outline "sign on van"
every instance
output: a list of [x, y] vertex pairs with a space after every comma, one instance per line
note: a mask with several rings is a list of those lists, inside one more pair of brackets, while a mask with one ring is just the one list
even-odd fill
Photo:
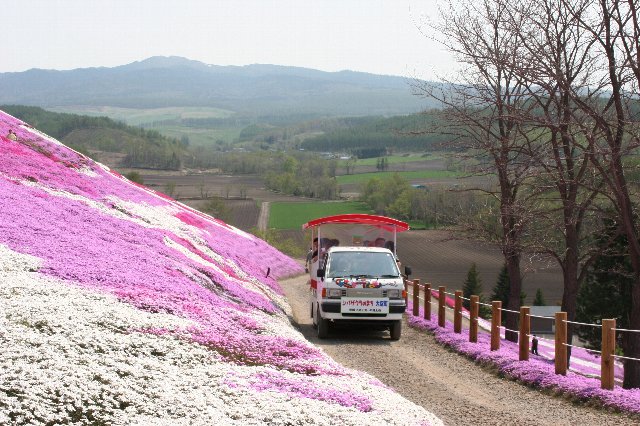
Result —
[[389, 298], [351, 298], [343, 297], [341, 300], [341, 313], [374, 313], [389, 314]]

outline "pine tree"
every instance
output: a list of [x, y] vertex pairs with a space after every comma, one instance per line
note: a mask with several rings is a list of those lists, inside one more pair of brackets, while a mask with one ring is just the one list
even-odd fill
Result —
[[466, 279], [463, 286], [463, 295], [465, 299], [463, 299], [463, 306], [468, 309], [470, 308], [470, 301], [466, 299], [469, 299], [471, 295], [476, 295], [480, 296], [482, 292], [481, 280], [477, 271], [476, 263], [473, 263], [468, 271]]
[[533, 302], [533, 306], [546, 306], [546, 303], [543, 296], [542, 290], [539, 288], [538, 288]]
[[[468, 309], [470, 309], [470, 300], [465, 299], [469, 299], [471, 295], [478, 295], [480, 303], [486, 303], [486, 299], [482, 292], [482, 288], [481, 279], [477, 270], [476, 264], [472, 263], [467, 275], [467, 278], [463, 286], [463, 298], [463, 306]], [[478, 313], [481, 318], [489, 318], [491, 310], [486, 306], [480, 304]]]
[[493, 289], [493, 292], [491, 296], [491, 301], [502, 301], [503, 306], [506, 306], [509, 296], [509, 290], [510, 286], [508, 273], [506, 265], [503, 265], [497, 280], [496, 284]]
[[[631, 311], [631, 289], [633, 285], [632, 269], [627, 252], [627, 237], [618, 235], [613, 245], [606, 253], [597, 259], [587, 273], [586, 279], [578, 294], [577, 302], [576, 321], [590, 323], [599, 323], [604, 318], [611, 318], [616, 319], [616, 326], [620, 328], [629, 328], [629, 319]], [[587, 342], [588, 347], [601, 350], [601, 331], [593, 327], [578, 327], [578, 336]], [[618, 231], [615, 223], [606, 223], [606, 233], [600, 237], [600, 244], [606, 244], [607, 240]], [[624, 349], [625, 345], [624, 337], [626, 333], [618, 333], [618, 342]]]

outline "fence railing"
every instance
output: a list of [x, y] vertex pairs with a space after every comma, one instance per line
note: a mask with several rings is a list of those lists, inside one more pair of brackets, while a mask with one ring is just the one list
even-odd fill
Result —
[[[481, 303], [478, 295], [472, 295], [469, 299], [462, 297], [462, 291], [457, 290], [453, 293], [448, 293], [445, 286], [439, 286], [437, 291], [438, 305], [437, 319], [439, 327], [445, 327], [447, 294], [453, 297], [453, 325], [454, 333], [462, 334], [462, 312], [463, 299], [470, 301], [469, 317], [469, 342], [478, 343], [478, 330], [480, 305], [491, 307], [490, 340], [490, 351], [500, 350], [501, 338], [501, 329], [518, 334], [518, 352], [520, 361], [528, 361], [530, 352], [531, 324], [530, 317], [549, 319], [555, 322], [554, 358], [555, 366], [555, 374], [566, 375], [568, 368], [567, 355], [568, 347], [576, 347], [567, 343], [567, 330], [568, 324], [596, 327], [602, 327], [602, 351], [589, 350], [589, 352], [599, 354], [601, 359], [600, 366], [601, 389], [614, 390], [615, 380], [614, 367], [616, 358], [632, 361], [640, 361], [640, 359], [615, 355], [615, 343], [616, 331], [623, 332], [640, 332], [639, 330], [616, 329], [616, 319], [603, 319], [601, 324], [593, 324], [568, 321], [566, 312], [556, 312], [554, 317], [543, 317], [531, 315], [529, 306], [522, 306], [519, 311], [515, 311], [502, 308], [502, 301], [494, 301], [490, 304]], [[413, 316], [419, 316], [420, 300], [423, 300], [424, 319], [431, 322], [431, 306], [433, 291], [430, 283], [420, 284], [419, 278], [411, 281], [405, 280], [405, 292], [407, 300], [410, 286], [412, 290]], [[511, 330], [501, 325], [502, 311], [519, 314], [519, 330]], [[421, 291], [425, 297], [420, 298]]]

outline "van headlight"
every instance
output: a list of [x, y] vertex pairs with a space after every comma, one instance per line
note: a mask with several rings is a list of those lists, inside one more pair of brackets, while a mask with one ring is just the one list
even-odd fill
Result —
[[329, 289], [328, 293], [328, 297], [331, 298], [338, 298], [342, 296], [342, 290], [340, 289]]
[[397, 299], [400, 298], [400, 290], [396, 289], [392, 289], [394, 290], [388, 290], [387, 294], [388, 298], [393, 298]]

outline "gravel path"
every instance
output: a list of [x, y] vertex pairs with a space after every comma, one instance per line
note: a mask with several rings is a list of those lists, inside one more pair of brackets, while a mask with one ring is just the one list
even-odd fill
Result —
[[493, 425], [639, 425], [638, 419], [632, 420], [622, 415], [574, 404], [565, 399], [546, 395], [509, 380], [500, 378], [463, 357], [440, 346], [430, 334], [413, 329], [404, 324], [402, 338], [398, 341], [389, 341], [388, 332], [360, 329], [331, 329], [330, 339], [318, 340], [312, 327], [309, 310], [307, 276], [300, 276], [280, 282], [292, 308], [294, 322], [309, 341], [320, 347], [338, 362], [344, 365], [373, 375], [408, 399], [440, 417], [447, 425], [470, 424]]

